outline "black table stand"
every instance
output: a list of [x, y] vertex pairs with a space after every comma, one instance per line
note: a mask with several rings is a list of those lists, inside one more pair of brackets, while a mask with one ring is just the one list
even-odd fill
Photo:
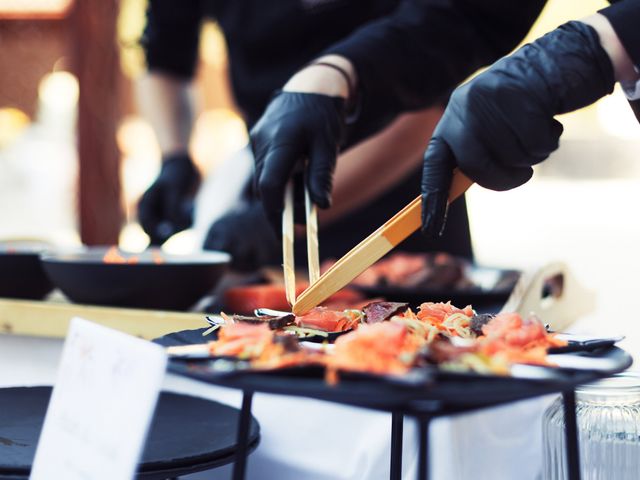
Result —
[[391, 436], [390, 463], [390, 480], [401, 480], [402, 474], [402, 456], [403, 434], [403, 429], [404, 415], [398, 411], [394, 411], [392, 414]]
[[565, 423], [565, 435], [566, 451], [568, 470], [568, 476], [569, 480], [580, 480], [581, 476], [580, 468], [579, 449], [579, 444], [577, 424], [575, 398], [575, 390], [563, 392], [563, 403]]
[[253, 391], [243, 391], [243, 397], [238, 426], [238, 431], [236, 457], [234, 465], [232, 479], [235, 480], [244, 480], [245, 477], [247, 458], [249, 451], [249, 438], [251, 415], [251, 411], [253, 395]]
[[[431, 420], [436, 417], [471, 411], [476, 409], [465, 409], [457, 411], [448, 410], [441, 413], [427, 410], [420, 411], [416, 410], [411, 411], [395, 410], [391, 412], [390, 480], [402, 480], [402, 470], [403, 423], [405, 415], [415, 417], [418, 423], [418, 441], [419, 445], [418, 460], [418, 475], [417, 480], [429, 480], [429, 429]], [[568, 464], [568, 480], [580, 480], [579, 447], [575, 402], [575, 392], [571, 390], [562, 393], [566, 426], [565, 431], [567, 466]], [[238, 427], [236, 458], [233, 471], [233, 480], [245, 480], [247, 458], [249, 451], [249, 429], [253, 391], [243, 391], [243, 398]]]

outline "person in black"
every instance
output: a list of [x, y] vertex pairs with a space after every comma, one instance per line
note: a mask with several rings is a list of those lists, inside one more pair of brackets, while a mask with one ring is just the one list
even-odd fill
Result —
[[587, 18], [565, 24], [500, 61], [455, 91], [425, 153], [422, 183], [423, 213], [423, 232], [432, 237], [437, 237], [445, 226], [447, 207], [446, 192], [451, 181], [451, 173], [456, 167], [481, 186], [496, 190], [507, 190], [526, 183], [532, 176], [532, 166], [544, 160], [558, 147], [563, 127], [553, 116], [581, 108], [612, 92], [615, 82], [620, 82], [639, 121], [640, 113], [640, 0], [625, 0], [614, 4]]
[[[191, 195], [199, 177], [185, 150], [189, 112], [185, 88], [194, 73], [200, 23], [205, 16], [217, 20], [227, 41], [233, 93], [251, 132], [251, 143], [256, 159], [256, 180], [268, 215], [277, 225], [282, 205], [280, 189], [301, 158], [327, 160], [320, 183], [309, 175], [309, 189], [313, 200], [321, 207], [328, 208], [335, 160], [340, 150], [335, 195], [338, 200], [321, 220], [320, 241], [321, 257], [338, 257], [414, 198], [419, 192], [419, 154], [408, 152], [394, 156], [394, 139], [398, 150], [405, 146], [389, 133], [404, 121], [405, 132], [426, 123], [416, 112], [442, 102], [456, 85], [480, 67], [509, 52], [522, 39], [543, 7], [544, 0], [513, 2], [496, 0], [280, 0], [276, 3], [259, 0], [218, 0], [179, 2], [168, 0], [150, 0], [144, 41], [149, 73], [142, 91], [162, 113], [150, 115], [160, 136], [164, 160], [159, 176], [139, 203], [139, 221], [155, 244], [190, 224], [184, 200]], [[279, 250], [275, 236], [268, 229], [259, 203], [249, 202], [213, 224], [204, 247], [232, 251], [236, 265], [251, 268], [268, 261], [278, 262]], [[471, 257], [471, 245], [465, 203], [461, 201], [450, 211], [450, 228], [444, 238], [429, 241], [414, 235], [401, 246], [406, 250], [443, 250]], [[263, 174], [275, 171], [269, 167], [279, 132], [274, 126], [295, 127], [288, 138], [295, 138], [295, 148], [279, 157], [285, 167], [278, 179]], [[379, 156], [379, 164], [357, 155], [360, 148], [363, 155]], [[173, 118], [174, 129], [162, 125], [166, 118]], [[384, 172], [380, 166], [392, 163], [392, 170]], [[340, 181], [346, 194], [338, 195]], [[348, 172], [341, 175], [340, 161]], [[386, 148], [376, 148], [378, 140]]]

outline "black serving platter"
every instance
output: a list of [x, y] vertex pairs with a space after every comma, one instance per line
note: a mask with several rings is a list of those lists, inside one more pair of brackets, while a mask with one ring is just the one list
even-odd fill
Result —
[[[237, 424], [240, 414], [237, 409], [205, 399], [169, 392], [161, 392], [149, 430], [145, 447], [140, 459], [136, 480], [166, 479], [206, 470], [233, 462], [237, 449]], [[28, 479], [36, 449], [52, 390], [50, 386], [0, 388], [0, 479]], [[251, 416], [248, 442], [250, 451], [256, 448], [260, 439], [259, 423]]]
[[549, 371], [546, 378], [525, 378], [464, 373], [439, 372], [435, 369], [426, 370], [423, 382], [412, 382], [392, 381], [388, 378], [362, 374], [342, 373], [336, 386], [327, 384], [320, 368], [303, 367], [294, 369], [257, 372], [248, 370], [234, 374], [214, 372], [198, 361], [170, 361], [168, 371], [209, 383], [242, 390], [307, 397], [376, 409], [400, 408], [427, 402], [434, 402], [452, 409], [493, 405], [573, 389], [578, 385], [591, 382], [625, 370], [631, 363], [631, 357], [616, 347], [600, 354], [617, 358], [616, 368], [605, 371], [575, 371], [542, 367]]
[[477, 310], [478, 307], [495, 306], [500, 307], [506, 302], [520, 276], [519, 271], [472, 265], [465, 269], [465, 276], [472, 282], [471, 286], [456, 288], [437, 288], [428, 286], [408, 287], [386, 284], [382, 284], [371, 286], [366, 286], [354, 284], [350, 285], [370, 298], [386, 298], [398, 302], [408, 302], [412, 308], [416, 308], [423, 302], [450, 302], [454, 305], [461, 307], [472, 304]]
[[[632, 358], [628, 353], [616, 346], [573, 355], [602, 360], [600, 369], [580, 370], [554, 367], [520, 366], [513, 371], [514, 376], [483, 375], [471, 372], [448, 372], [435, 367], [426, 367], [418, 374], [412, 372], [408, 378], [341, 372], [338, 385], [330, 385], [325, 381], [323, 368], [310, 366], [268, 371], [257, 371], [245, 368], [232, 369], [222, 372], [208, 365], [206, 360], [171, 360], [168, 367], [171, 372], [214, 384], [243, 390], [308, 397], [377, 409], [384, 409], [414, 405], [421, 402], [436, 402], [453, 409], [496, 404], [562, 391], [572, 390], [575, 386], [597, 380], [625, 370], [632, 364]], [[164, 345], [171, 345], [202, 342], [201, 333], [198, 341], [190, 342], [191, 338], [197, 337], [199, 331], [186, 331], [170, 334], [155, 341]]]
[[[324, 400], [376, 408], [384, 408], [389, 405], [403, 405], [415, 398], [417, 391], [425, 390], [431, 377], [427, 374], [416, 378], [415, 382], [404, 381], [387, 377], [376, 377], [363, 374], [350, 373], [340, 377], [340, 381], [335, 385], [326, 384], [323, 368], [311, 366], [257, 372], [250, 370], [220, 373], [211, 371], [205, 362], [172, 360], [168, 363], [170, 372], [217, 385], [249, 391], [258, 391], [267, 393], [303, 396]], [[425, 382], [419, 383], [418, 378]]]

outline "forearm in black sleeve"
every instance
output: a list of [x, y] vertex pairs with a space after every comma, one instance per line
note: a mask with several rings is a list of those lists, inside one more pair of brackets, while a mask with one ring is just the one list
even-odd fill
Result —
[[392, 15], [366, 25], [344, 40], [328, 49], [325, 53], [339, 54], [349, 59], [355, 65], [365, 111], [368, 102], [375, 102], [378, 110], [392, 111], [399, 112], [429, 106], [480, 67], [488, 64], [511, 51], [524, 37], [545, 4], [545, 0], [524, 0], [511, 2], [502, 0], [404, 0]]
[[640, 68], [640, 0], [627, 0], [620, 1], [604, 9], [599, 12], [608, 19], [634, 65]]
[[[609, 21], [630, 58], [636, 69], [640, 69], [640, 0], [627, 0], [620, 1], [600, 11]], [[637, 99], [628, 101], [638, 121], [640, 122], [640, 99]]]
[[202, 18], [202, 10], [201, 1], [197, 0], [180, 1], [176, 0], [149, 0], [147, 11], [147, 24], [141, 41], [146, 55], [147, 66], [150, 71], [159, 71], [180, 77], [191, 78], [194, 73], [197, 61], [200, 25]]

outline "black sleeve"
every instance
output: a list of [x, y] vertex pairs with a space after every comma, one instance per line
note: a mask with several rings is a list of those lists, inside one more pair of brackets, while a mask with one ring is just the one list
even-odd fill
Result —
[[145, 51], [148, 69], [165, 72], [180, 77], [191, 78], [194, 74], [197, 61], [200, 26], [203, 17], [201, 1], [197, 0], [149, 0], [147, 11], [147, 23], [141, 42]]
[[635, 66], [640, 68], [640, 0], [628, 0], [618, 2], [598, 12], [602, 14], [608, 19]]
[[449, 93], [451, 89], [480, 67], [489, 64], [508, 53], [523, 39], [545, 4], [545, 0], [506, 1], [502, 0], [404, 0], [390, 16], [365, 25], [344, 40], [334, 45], [324, 52], [341, 55], [349, 59], [354, 65], [358, 75], [362, 106], [362, 112], [376, 111], [378, 115], [394, 115], [400, 112], [429, 106]]

